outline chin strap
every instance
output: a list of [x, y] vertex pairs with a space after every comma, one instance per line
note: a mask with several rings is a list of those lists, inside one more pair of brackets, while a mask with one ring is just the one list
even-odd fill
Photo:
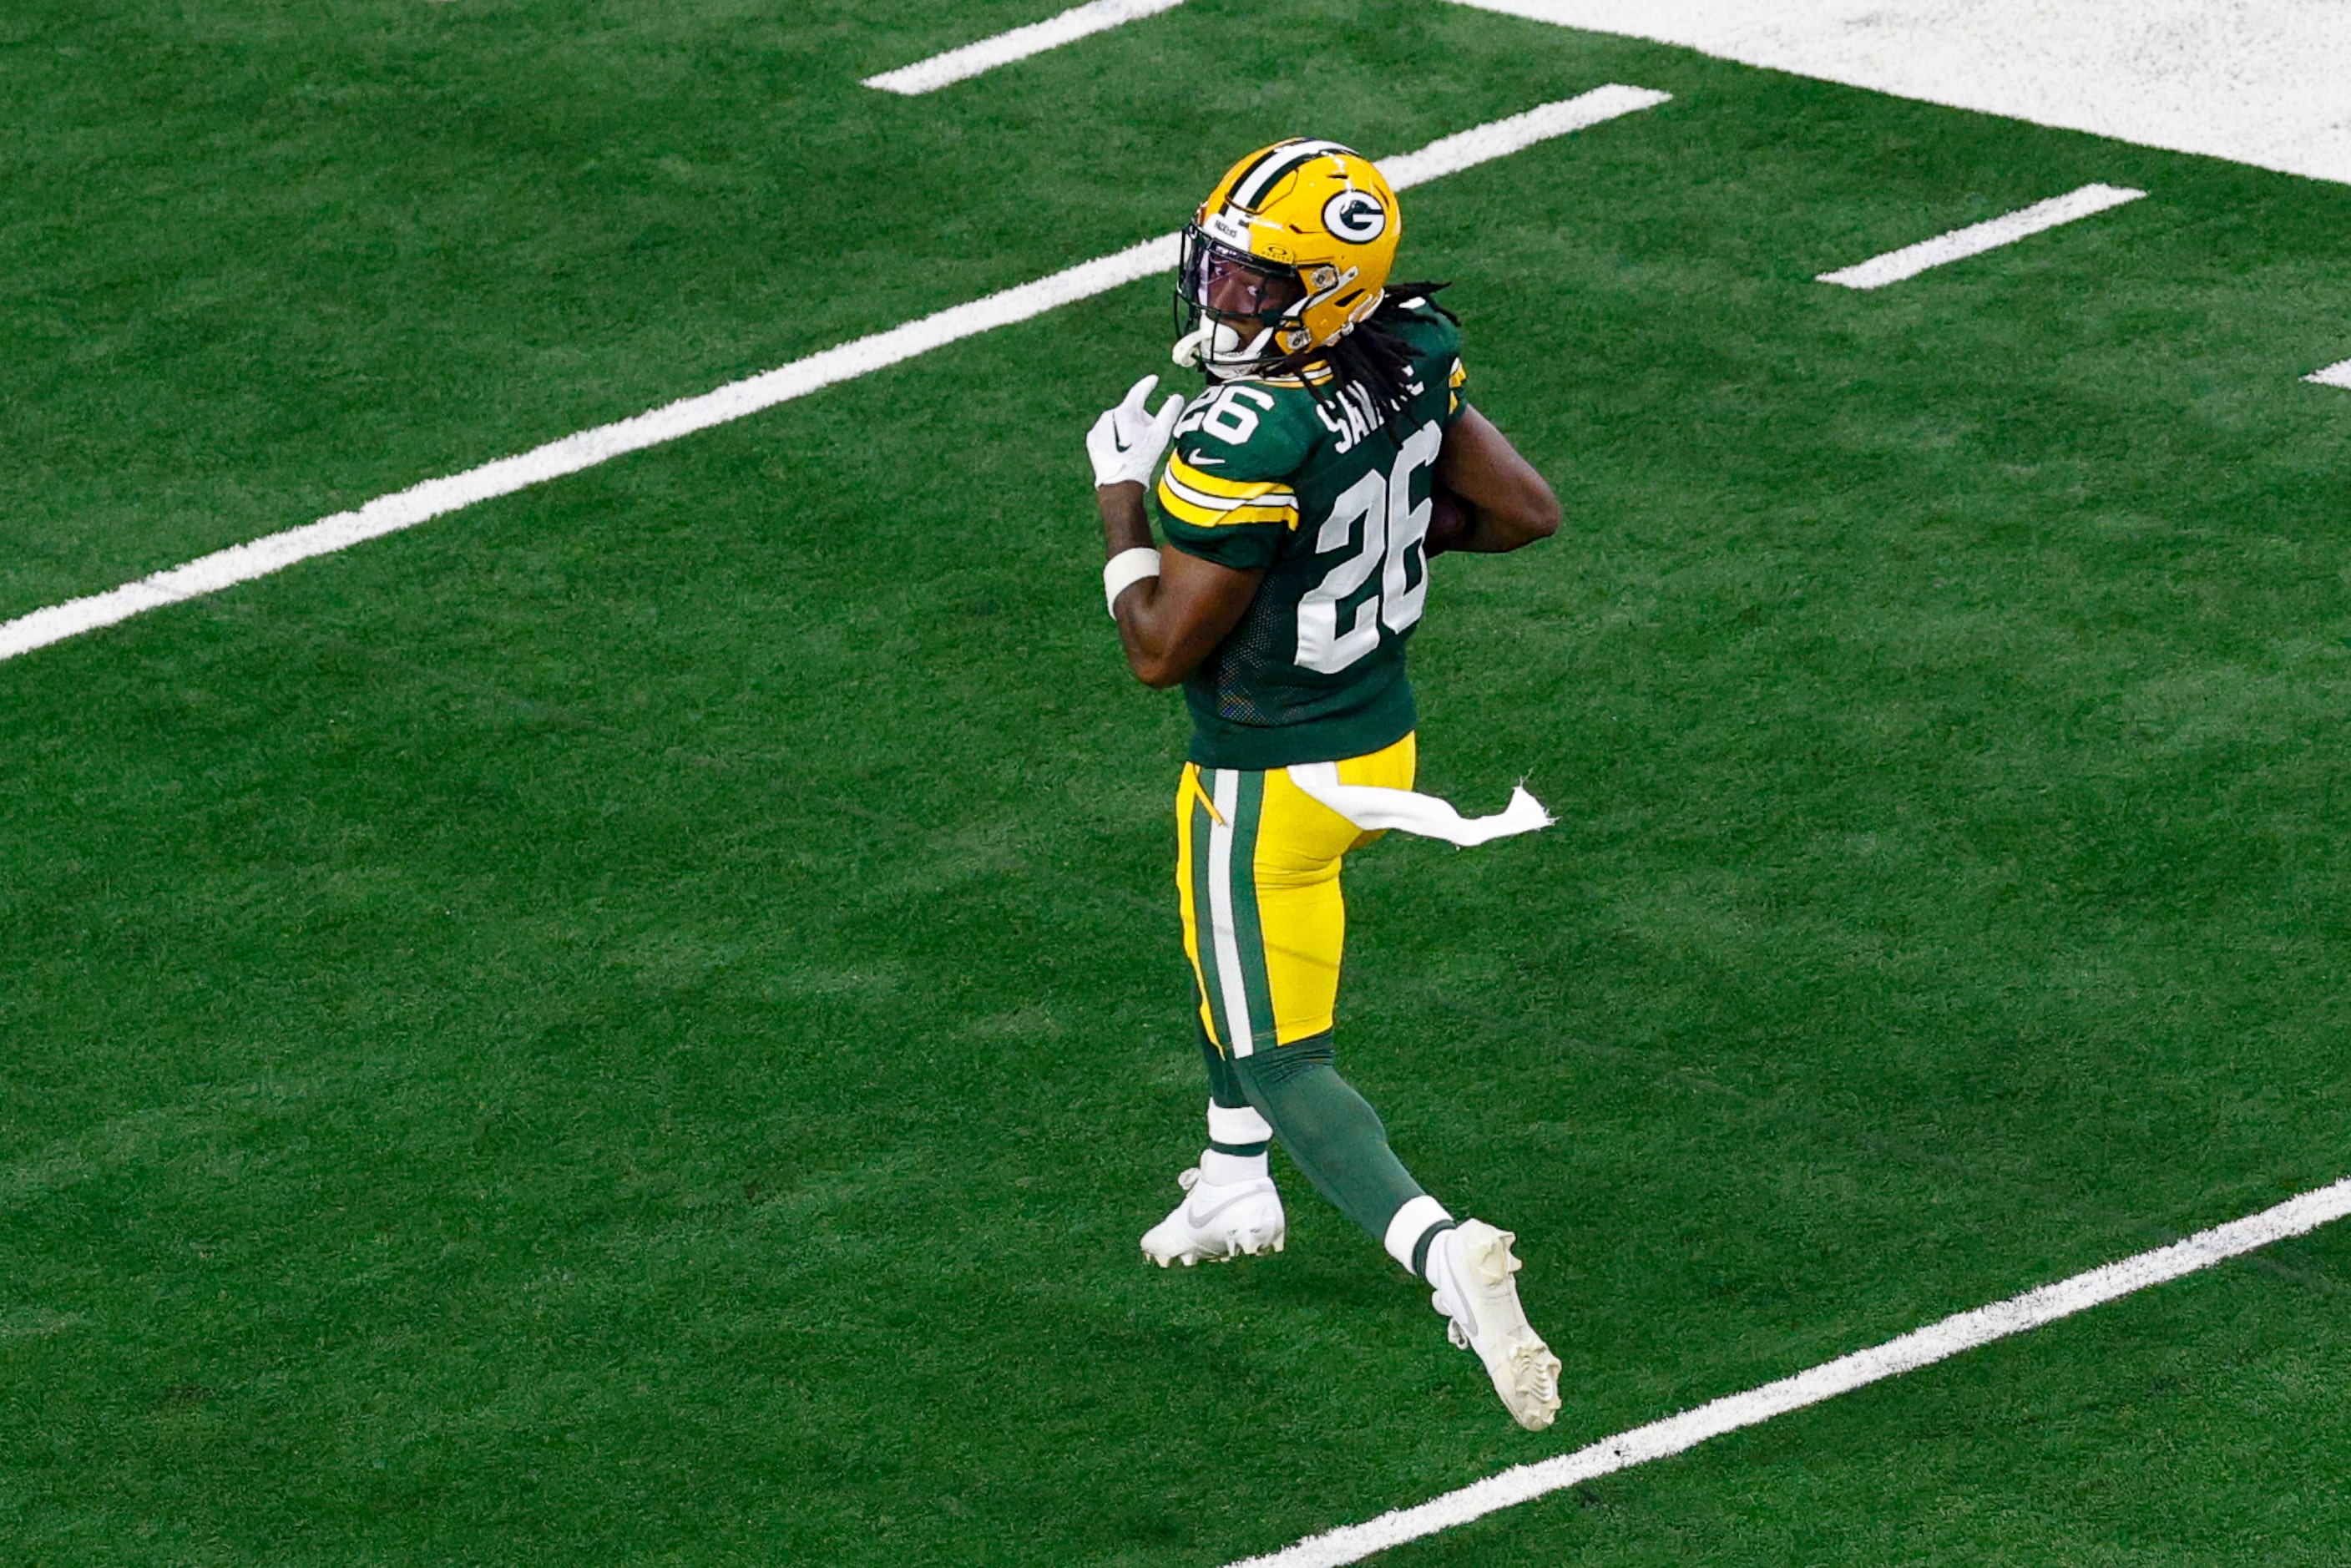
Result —
[[[1276, 329], [1264, 327], [1244, 346], [1238, 344], [1238, 332], [1228, 323], [1204, 319], [1198, 326], [1176, 340], [1170, 352], [1175, 364], [1188, 369], [1203, 369], [1212, 375], [1228, 377], [1249, 374], [1267, 358]], [[1226, 340], [1220, 334], [1228, 334], [1234, 347], [1220, 352]]]
[[1215, 323], [1204, 320], [1198, 327], [1177, 340], [1171, 351], [1171, 358], [1176, 364], [1186, 369], [1199, 369], [1207, 339], [1212, 335]]

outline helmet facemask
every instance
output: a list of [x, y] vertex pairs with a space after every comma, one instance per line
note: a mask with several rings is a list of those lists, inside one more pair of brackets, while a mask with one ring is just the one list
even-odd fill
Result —
[[1196, 222], [1185, 231], [1176, 298], [1176, 318], [1180, 335], [1173, 353], [1177, 363], [1203, 369], [1212, 380], [1226, 380], [1262, 371], [1270, 362], [1314, 346], [1300, 315], [1318, 296], [1297, 268], [1270, 261], [1208, 235]]

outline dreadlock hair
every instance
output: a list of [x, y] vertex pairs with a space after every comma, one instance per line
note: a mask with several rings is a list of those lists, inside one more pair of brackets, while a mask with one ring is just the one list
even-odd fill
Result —
[[[1395, 319], [1409, 308], [1426, 307], [1458, 326], [1458, 318], [1433, 298], [1449, 282], [1413, 281], [1388, 285], [1384, 299], [1373, 315], [1331, 343], [1282, 357], [1267, 365], [1270, 374], [1300, 377], [1318, 402], [1335, 405], [1350, 385], [1364, 388], [1383, 417], [1384, 426], [1394, 427], [1409, 405], [1411, 366], [1410, 353], [1395, 330]], [[1330, 373], [1321, 376], [1306, 374], [1309, 366], [1322, 366]]]

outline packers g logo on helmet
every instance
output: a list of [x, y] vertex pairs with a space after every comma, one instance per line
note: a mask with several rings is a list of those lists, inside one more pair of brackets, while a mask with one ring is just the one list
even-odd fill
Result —
[[1240, 159], [1220, 180], [1186, 230], [1177, 290], [1179, 363], [1198, 364], [1218, 378], [1251, 373], [1270, 361], [1326, 347], [1369, 318], [1381, 305], [1401, 232], [1401, 212], [1393, 189], [1370, 160], [1334, 141], [1291, 138]]
[[1386, 226], [1386, 212], [1375, 197], [1361, 191], [1347, 191], [1333, 196], [1325, 204], [1322, 214], [1325, 228], [1339, 238], [1357, 244], [1364, 244], [1377, 238]]

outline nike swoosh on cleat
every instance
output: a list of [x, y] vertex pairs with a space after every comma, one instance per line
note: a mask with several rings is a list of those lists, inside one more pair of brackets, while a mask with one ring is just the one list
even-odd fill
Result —
[[1246, 1201], [1259, 1195], [1253, 1193], [1247, 1193], [1227, 1200], [1203, 1214], [1196, 1214], [1187, 1207], [1186, 1217], [1187, 1223], [1196, 1228], [1205, 1227], [1218, 1215], [1236, 1205]]

